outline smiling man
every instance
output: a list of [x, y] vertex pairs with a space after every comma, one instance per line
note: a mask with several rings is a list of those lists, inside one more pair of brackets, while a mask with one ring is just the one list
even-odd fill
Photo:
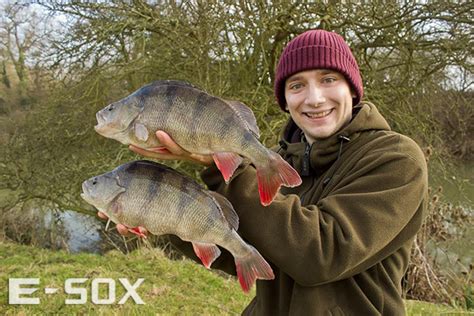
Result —
[[332, 135], [348, 124], [352, 116], [352, 99], [356, 97], [349, 84], [343, 75], [336, 71], [325, 69], [320, 70], [309, 70], [300, 72], [288, 78], [285, 85], [285, 94], [286, 104], [285, 109], [290, 112], [292, 119], [301, 129], [304, 133], [307, 141], [311, 144], [317, 139], [323, 139]]
[[[427, 169], [424, 156], [418, 145], [409, 138], [393, 131], [373, 104], [361, 101], [363, 94], [362, 80], [357, 63], [349, 47], [340, 35], [322, 30], [310, 30], [298, 36], [288, 43], [282, 54], [277, 68], [274, 88], [277, 101], [282, 110], [291, 113], [276, 151], [298, 171], [303, 181], [301, 186], [294, 188], [284, 188], [270, 205], [265, 207], [260, 204], [254, 166], [246, 162], [239, 167], [227, 185], [210, 157], [194, 157], [175, 144], [166, 133], [158, 131], [157, 136], [168, 151], [160, 153], [131, 148], [144, 156], [162, 159], [186, 159], [210, 166], [201, 175], [208, 188], [224, 195], [233, 205], [240, 219], [238, 232], [261, 253], [272, 266], [275, 276], [274, 280], [257, 281], [256, 296], [243, 313], [247, 315], [405, 315], [402, 297], [402, 279], [407, 269], [412, 243], [425, 215], [427, 188]], [[211, 266], [235, 275], [234, 259], [222, 248], [222, 254]], [[172, 242], [189, 257], [198, 260], [189, 244], [172, 237]], [[122, 226], [118, 231], [127, 232]]]

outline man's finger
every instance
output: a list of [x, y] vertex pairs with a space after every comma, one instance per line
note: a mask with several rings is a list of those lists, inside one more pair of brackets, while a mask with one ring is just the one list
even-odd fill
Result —
[[134, 146], [130, 144], [129, 149], [138, 154], [149, 158], [152, 158], [160, 160], [180, 160], [184, 159], [183, 156], [178, 156], [173, 154], [168, 151], [168, 152], [159, 153], [141, 149], [137, 147], [131, 147]]
[[167, 149], [164, 147], [159, 147], [148, 150], [132, 145], [129, 145], [129, 149], [134, 152], [140, 155], [150, 158], [160, 159], [163, 160], [167, 160], [182, 159], [182, 157], [181, 156], [177, 156], [173, 154]]
[[165, 147], [158, 147], [154, 148], [150, 148], [147, 150], [154, 152], [162, 154], [171, 154], [171, 152]]
[[173, 141], [169, 135], [165, 132], [161, 131], [156, 131], [156, 135], [160, 143], [166, 147], [172, 154], [178, 155], [182, 155], [186, 153], [186, 151]]
[[106, 220], [108, 219], [108, 216], [104, 213], [99, 211], [97, 214], [99, 218]]
[[125, 226], [121, 224], [117, 224], [116, 226], [117, 230], [119, 233], [120, 234], [124, 236], [128, 236], [133, 235], [127, 230], [129, 229]]
[[141, 155], [146, 156], [154, 154], [153, 152], [149, 151], [139, 147], [133, 145], [129, 145], [129, 149], [136, 153]]

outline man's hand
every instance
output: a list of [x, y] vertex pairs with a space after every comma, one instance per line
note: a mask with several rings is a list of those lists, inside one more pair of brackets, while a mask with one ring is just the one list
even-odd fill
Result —
[[171, 138], [166, 132], [162, 131], [157, 131], [156, 136], [162, 145], [161, 147], [146, 149], [140, 148], [130, 144], [129, 149], [138, 154], [142, 155], [149, 158], [153, 158], [163, 160], [186, 160], [203, 165], [208, 166], [212, 165], [214, 161], [211, 155], [204, 155], [194, 154], [189, 152], [185, 150], [171, 139]]

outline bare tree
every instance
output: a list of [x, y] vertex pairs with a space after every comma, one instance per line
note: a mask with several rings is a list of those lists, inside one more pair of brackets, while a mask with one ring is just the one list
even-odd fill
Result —
[[33, 94], [35, 89], [42, 88], [37, 83], [38, 74], [34, 72], [37, 65], [40, 61], [40, 56], [44, 49], [45, 40], [49, 38], [51, 31], [47, 29], [45, 21], [46, 15], [39, 15], [30, 7], [7, 3], [1, 3], [0, 16], [0, 49], [1, 73], [3, 86], [3, 90], [6, 91], [7, 98], [11, 106], [20, 104], [24, 105], [30, 103], [27, 99]]

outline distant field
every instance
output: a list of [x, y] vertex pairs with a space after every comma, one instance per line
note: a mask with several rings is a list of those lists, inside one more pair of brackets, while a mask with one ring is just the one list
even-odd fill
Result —
[[[128, 255], [124, 255], [118, 252], [111, 252], [104, 256], [89, 254], [71, 254], [61, 251], [52, 251], [0, 241], [0, 315], [59, 314], [122, 315], [238, 315], [250, 301], [254, 294], [245, 295], [235, 279], [222, 277], [188, 260], [172, 261], [166, 258], [160, 251], [143, 249]], [[40, 278], [40, 284], [36, 287], [40, 289], [27, 297], [39, 297], [40, 305], [8, 305], [8, 278], [21, 278]], [[92, 278], [109, 278], [115, 280], [116, 294], [115, 304], [97, 305], [91, 302]], [[407, 301], [408, 315], [474, 315], [465, 311], [423, 302]], [[64, 283], [66, 278], [89, 278], [83, 285], [77, 284], [73, 287], [84, 287], [87, 291], [87, 303], [82, 305], [65, 305], [65, 299], [79, 299], [79, 294], [65, 294]], [[118, 278], [127, 278], [132, 286], [140, 278], [145, 278], [144, 282], [136, 289], [138, 295], [146, 305], [137, 305], [131, 297], [122, 306], [116, 303], [127, 293]], [[106, 299], [109, 295], [106, 283], [99, 287], [98, 299]], [[44, 288], [59, 288], [56, 294], [44, 294]]]

